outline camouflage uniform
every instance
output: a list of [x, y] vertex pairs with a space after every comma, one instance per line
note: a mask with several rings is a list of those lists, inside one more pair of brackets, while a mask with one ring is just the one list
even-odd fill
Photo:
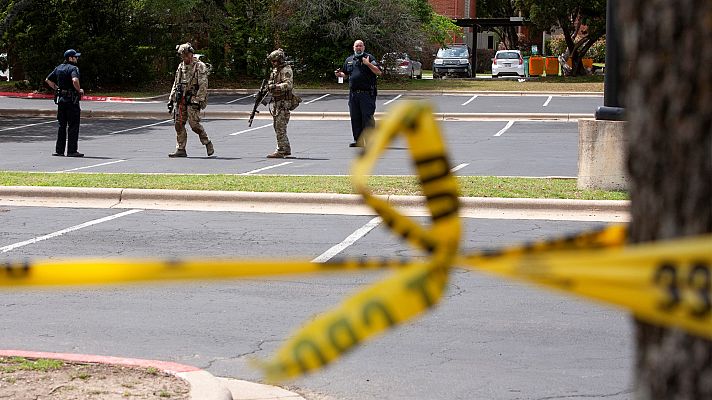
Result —
[[[181, 96], [180, 88], [183, 88], [185, 94], [179, 103], [175, 104], [174, 125], [177, 135], [176, 152], [169, 155], [171, 157], [186, 157], [185, 149], [187, 142], [187, 132], [185, 126], [187, 121], [191, 128], [198, 135], [202, 144], [206, 146], [208, 156], [212, 155], [214, 151], [212, 143], [201, 123], [200, 111], [207, 106], [208, 70], [205, 64], [194, 57], [188, 65], [183, 60], [178, 66], [168, 102], [175, 102], [177, 96]], [[177, 46], [178, 54], [194, 53], [190, 43]], [[185, 103], [188, 98], [189, 103]]]
[[272, 96], [270, 104], [270, 111], [273, 117], [273, 124], [276, 135], [277, 143], [277, 147], [276, 151], [268, 156], [270, 158], [283, 158], [291, 154], [291, 149], [287, 133], [287, 127], [290, 117], [290, 108], [293, 85], [293, 75], [292, 68], [286, 64], [284, 53], [280, 48], [272, 52], [267, 58], [271, 61], [277, 61], [277, 65], [273, 68], [269, 78], [267, 87]]

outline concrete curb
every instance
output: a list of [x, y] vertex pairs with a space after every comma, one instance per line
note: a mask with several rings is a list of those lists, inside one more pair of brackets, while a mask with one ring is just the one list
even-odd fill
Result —
[[[1, 186], [0, 191], [0, 205], [136, 209], [223, 211], [270, 213], [336, 214], [343, 215], [375, 215], [374, 211], [363, 203], [361, 196], [352, 194], [292, 193], [219, 191], [101, 188], [49, 187]], [[628, 221], [629, 201], [606, 200], [602, 201], [559, 199], [522, 199], [465, 197], [461, 199], [461, 216], [477, 218], [582, 220], [599, 221]], [[428, 215], [423, 196], [378, 196], [408, 215]]]
[[[586, 118], [593, 118], [594, 114], [580, 113], [434, 113], [435, 120], [444, 121], [519, 121], [526, 120], [549, 121], [575, 121]], [[142, 110], [82, 110], [82, 118], [102, 118], [119, 119], [123, 118], [138, 119], [170, 119], [169, 115], [165, 112]], [[350, 120], [349, 112], [303, 112], [293, 111], [290, 119], [303, 120]], [[0, 116], [7, 117], [56, 117], [56, 110], [48, 109], [0, 109]], [[238, 119], [245, 120], [249, 119], [250, 111], [205, 111], [202, 118], [217, 119]], [[273, 118], [267, 114], [256, 114], [255, 119], [270, 120]], [[375, 112], [375, 119], [381, 119], [386, 116], [386, 112]]]
[[128, 367], [155, 368], [167, 373], [178, 377], [188, 382], [190, 386], [190, 398], [197, 400], [233, 400], [232, 394], [223, 381], [218, 379], [208, 372], [192, 366], [155, 360], [151, 360], [80, 354], [40, 352], [13, 350], [0, 350], [0, 356], [9, 357], [21, 357], [35, 359], [41, 358], [46, 359], [53, 359], [71, 362], [115, 365]]

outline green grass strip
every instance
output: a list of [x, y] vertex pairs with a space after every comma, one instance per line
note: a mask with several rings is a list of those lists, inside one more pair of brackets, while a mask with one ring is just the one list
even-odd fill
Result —
[[[303, 176], [281, 175], [242, 175], [220, 174], [199, 175], [177, 174], [127, 174], [0, 172], [0, 186], [39, 186], [165, 189], [307, 193], [332, 193], [345, 194], [354, 193], [349, 176]], [[458, 178], [462, 196], [471, 197], [535, 198], [560, 199], [617, 200], [629, 199], [626, 191], [581, 190], [576, 188], [576, 179], [462, 176]], [[369, 178], [369, 184], [375, 194], [409, 195], [421, 195], [419, 184], [414, 176], [375, 176]]]
[[45, 359], [29, 360], [22, 357], [12, 357], [10, 358], [0, 358], [0, 364], [6, 364], [4, 365], [0, 365], [0, 372], [5, 373], [10, 373], [23, 370], [44, 371], [44, 372], [61, 368], [64, 364], [62, 361], [56, 360]]

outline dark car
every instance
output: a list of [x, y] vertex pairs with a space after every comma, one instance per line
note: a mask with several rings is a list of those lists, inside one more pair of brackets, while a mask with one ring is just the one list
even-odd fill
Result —
[[468, 77], [473, 77], [473, 69], [471, 59], [471, 52], [469, 46], [462, 44], [453, 44], [446, 47], [439, 49], [436, 55], [433, 64], [433, 78], [436, 79], [448, 76]]

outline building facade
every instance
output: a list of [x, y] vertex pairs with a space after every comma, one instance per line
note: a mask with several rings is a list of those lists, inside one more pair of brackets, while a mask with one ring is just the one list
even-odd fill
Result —
[[[429, 3], [433, 8], [436, 13], [455, 19], [456, 18], [476, 18], [476, 4], [477, 0], [429, 0]], [[473, 47], [472, 38], [472, 28], [465, 28], [463, 37], [454, 38], [453, 42], [462, 43], [466, 43], [471, 47]]]

